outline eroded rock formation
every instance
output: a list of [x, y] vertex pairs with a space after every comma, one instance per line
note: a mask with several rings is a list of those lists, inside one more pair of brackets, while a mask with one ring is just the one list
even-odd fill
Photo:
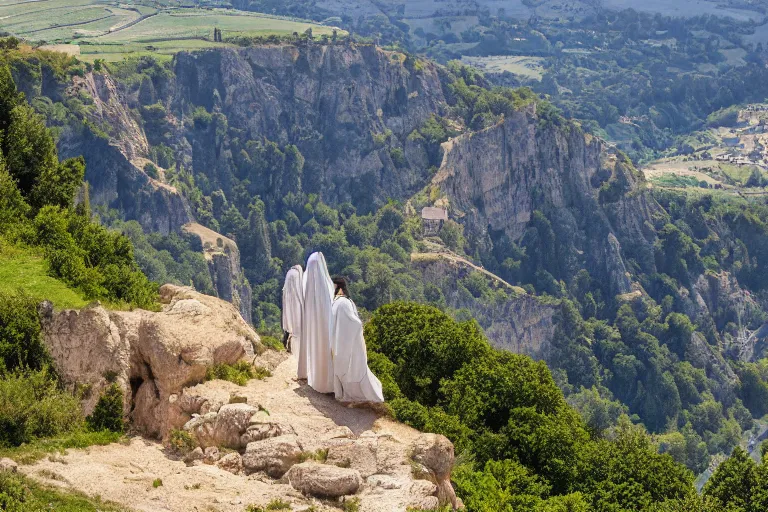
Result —
[[160, 289], [162, 310], [158, 312], [142, 311], [108, 311], [97, 303], [78, 311], [68, 310], [54, 313], [49, 307], [42, 311], [45, 340], [63, 382], [68, 386], [87, 390], [83, 404], [85, 414], [90, 414], [104, 388], [113, 380], [119, 384], [125, 394], [125, 411], [135, 427], [150, 437], [163, 437], [170, 428], [181, 426], [192, 416], [184, 410], [188, 405], [178, 397], [185, 387], [202, 382], [208, 367], [220, 363], [234, 363], [263, 349], [258, 336], [230, 303], [198, 293], [188, 288], [166, 285]]
[[479, 132], [464, 134], [445, 144], [442, 166], [432, 181], [446, 196], [454, 216], [461, 219], [467, 231], [480, 247], [490, 250], [496, 237], [505, 235], [512, 241], [520, 241], [536, 209], [549, 213], [555, 233], [570, 245], [568, 253], [554, 255], [565, 272], [585, 267], [594, 278], [606, 280], [611, 296], [631, 292], [631, 281], [624, 260], [625, 244], [632, 249], [632, 254], [640, 265], [653, 265], [652, 246], [656, 234], [645, 226], [657, 204], [646, 196], [641, 183], [642, 179], [623, 155], [615, 153], [602, 141], [586, 134], [575, 127], [546, 126], [547, 121], [538, 117], [534, 104], [515, 113], [496, 125]]

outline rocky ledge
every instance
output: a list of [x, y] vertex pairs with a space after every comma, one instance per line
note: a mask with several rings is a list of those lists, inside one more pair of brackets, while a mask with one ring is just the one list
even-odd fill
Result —
[[63, 383], [73, 389], [83, 392], [83, 408], [86, 415], [93, 410], [103, 390], [112, 382], [118, 383], [125, 395], [124, 411], [134, 428], [148, 436], [162, 438], [170, 429], [183, 424], [191, 418], [178, 398], [184, 388], [202, 382], [208, 367], [220, 363], [234, 363], [264, 350], [256, 333], [244, 320], [232, 304], [194, 291], [190, 288], [166, 285], [160, 288], [162, 308], [160, 312], [140, 311], [111, 311], [96, 302], [81, 310], [54, 311], [50, 303], [41, 304], [40, 311], [43, 322], [45, 340]]

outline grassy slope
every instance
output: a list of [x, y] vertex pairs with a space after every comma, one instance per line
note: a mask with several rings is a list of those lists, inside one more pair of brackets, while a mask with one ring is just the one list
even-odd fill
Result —
[[34, 297], [44, 298], [50, 300], [56, 308], [82, 308], [88, 303], [78, 292], [70, 288], [65, 284], [47, 274], [47, 265], [43, 258], [28, 250], [9, 248], [1, 248], [0, 253], [0, 292], [12, 293], [21, 288]]
[[53, 511], [62, 512], [127, 512], [127, 509], [118, 506], [111, 503], [103, 502], [99, 497], [91, 498], [79, 493], [59, 490], [42, 485], [21, 475], [4, 475], [0, 484], [0, 489], [4, 485], [19, 483], [26, 491], [25, 502], [21, 504], [22, 510], [33, 512]]

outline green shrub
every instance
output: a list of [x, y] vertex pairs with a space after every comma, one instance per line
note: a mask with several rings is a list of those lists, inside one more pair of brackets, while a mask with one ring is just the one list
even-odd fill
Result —
[[327, 460], [328, 454], [328, 449], [319, 449], [314, 452], [306, 451], [299, 453], [299, 462], [311, 461], [315, 461], [323, 463]]
[[246, 512], [256, 512], [279, 511], [291, 511], [291, 505], [290, 503], [278, 498], [271, 500], [266, 506], [250, 505], [247, 507]]
[[195, 449], [197, 446], [196, 442], [189, 432], [184, 430], [172, 429], [169, 435], [169, 446], [175, 453], [183, 456]]
[[261, 367], [256, 367], [245, 361], [239, 361], [233, 365], [227, 364], [218, 364], [207, 369], [205, 380], [211, 380], [218, 379], [225, 380], [243, 386], [247, 383], [248, 380], [255, 379], [262, 380], [267, 377], [271, 376], [271, 371]]
[[65, 512], [123, 512], [125, 509], [101, 501], [98, 497], [93, 499], [78, 493], [70, 492], [65, 492], [38, 484], [32, 480], [20, 474], [4, 472], [0, 474], [0, 510], [7, 512], [46, 512], [50, 511]]
[[122, 390], [117, 383], [111, 383], [104, 391], [100, 397], [92, 414], [86, 418], [87, 426], [93, 431], [99, 431], [106, 430], [119, 433], [124, 432], [125, 424], [123, 416], [124, 395]]
[[69, 393], [59, 389], [48, 367], [39, 370], [7, 374], [0, 382], [0, 446], [8, 447], [28, 443], [37, 438], [54, 436], [79, 429], [83, 426], [83, 420], [78, 399]]
[[152, 485], [154, 489], [155, 488], [161, 487], [163, 486], [163, 482], [162, 479], [158, 478], [157, 478], [153, 481]]
[[158, 180], [160, 179], [160, 175], [158, 169], [153, 163], [149, 162], [144, 166], [143, 171], [151, 178]]
[[360, 499], [356, 497], [351, 498], [345, 498], [342, 504], [342, 510], [345, 512], [358, 512], [360, 509]]
[[285, 350], [282, 341], [276, 337], [267, 335], [261, 335], [260, 338], [262, 345], [272, 350], [281, 351]]
[[10, 472], [0, 472], [0, 510], [7, 512], [22, 512], [27, 509], [25, 504], [28, 500], [28, 490], [24, 484], [21, 476]]
[[84, 429], [78, 429], [67, 433], [59, 435], [54, 438], [38, 439], [34, 440], [29, 443], [16, 447], [0, 449], [0, 457], [9, 457], [21, 464], [31, 464], [43, 458], [50, 453], [63, 452], [69, 449], [80, 449], [95, 445], [102, 446], [116, 442], [121, 438], [121, 434], [109, 431], [91, 432]]
[[27, 369], [38, 370], [51, 361], [43, 342], [37, 310], [38, 301], [22, 291], [15, 294], [8, 294], [0, 292], [0, 375], [5, 371], [14, 371], [18, 369]]

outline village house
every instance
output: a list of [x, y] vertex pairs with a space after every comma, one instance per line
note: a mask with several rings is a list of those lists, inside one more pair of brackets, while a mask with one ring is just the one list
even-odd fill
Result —
[[424, 207], [421, 212], [421, 216], [423, 228], [423, 232], [425, 236], [436, 236], [438, 235], [443, 224], [448, 218], [447, 210], [436, 207]]

